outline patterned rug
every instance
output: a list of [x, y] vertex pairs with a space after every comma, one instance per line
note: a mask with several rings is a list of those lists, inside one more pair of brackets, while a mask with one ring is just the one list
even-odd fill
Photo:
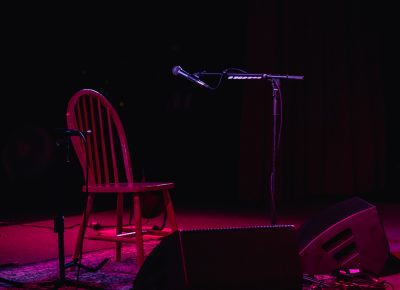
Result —
[[[76, 266], [74, 270], [68, 266], [65, 271], [65, 280], [60, 284], [59, 260], [57, 259], [13, 267], [4, 267], [0, 269], [0, 289], [101, 289], [133, 289], [133, 282], [136, 276], [137, 272], [136, 250], [134, 244], [123, 245], [122, 252], [122, 258], [120, 262], [115, 262], [115, 249], [100, 250], [86, 253], [82, 256], [81, 264], [89, 269], [81, 267], [79, 271]], [[145, 254], [148, 255], [151, 251], [159, 242], [155, 240], [150, 240], [145, 243]], [[66, 263], [71, 262], [71, 257], [65, 257]], [[97, 270], [92, 271], [102, 264], [102, 261], [106, 263]]]
[[[35, 289], [39, 290], [56, 289], [66, 290], [79, 289], [87, 289], [134, 290], [133, 283], [136, 277], [138, 270], [136, 258], [136, 250], [134, 245], [129, 244], [122, 247], [122, 258], [120, 262], [115, 262], [115, 249], [113, 248], [88, 252], [83, 255], [81, 264], [87, 268], [81, 268], [78, 275], [78, 270], [67, 267], [65, 274], [65, 278], [64, 283], [60, 283], [59, 260], [55, 259], [41, 262], [18, 266], [0, 267], [0, 289]], [[400, 274], [395, 274], [390, 276], [382, 277], [379, 282], [379, 286], [366, 288], [354, 288], [357, 289], [389, 289], [393, 290], [400, 289]], [[145, 254], [148, 255], [157, 245], [160, 242], [156, 240], [148, 240], [145, 244]], [[303, 286], [302, 290], [321, 289], [306, 283]], [[322, 289], [340, 289], [336, 286], [332, 288], [328, 287]], [[70, 262], [72, 257], [66, 257], [66, 262]], [[400, 273], [397, 267], [395, 273]], [[93, 270], [100, 266], [103, 265], [97, 270]]]

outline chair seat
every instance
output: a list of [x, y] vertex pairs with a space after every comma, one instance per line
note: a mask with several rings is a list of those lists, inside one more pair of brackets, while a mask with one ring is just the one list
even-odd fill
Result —
[[[88, 185], [88, 192], [107, 193], [118, 192], [133, 193], [148, 192], [153, 191], [166, 190], [174, 188], [174, 183], [170, 182], [137, 182], [133, 183], [118, 183], [102, 184]], [[85, 191], [87, 187], [83, 186], [83, 190]]]

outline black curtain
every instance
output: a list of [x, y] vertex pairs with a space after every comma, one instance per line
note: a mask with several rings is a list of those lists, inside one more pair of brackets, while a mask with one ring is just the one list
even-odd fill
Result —
[[[278, 200], [295, 200], [309, 198], [358, 195], [375, 197], [393, 194], [387, 170], [391, 167], [388, 152], [391, 129], [388, 125], [387, 105], [391, 103], [386, 100], [390, 92], [386, 89], [385, 66], [388, 57], [388, 26], [385, 18], [389, 18], [388, 7], [378, 6], [359, 1], [336, 1], [332, 2], [308, 1], [304, 2], [282, 1], [251, 1], [247, 39], [247, 57], [248, 71], [255, 72], [298, 75], [304, 75], [304, 81], [290, 80], [281, 80], [282, 103], [282, 122], [281, 142], [278, 160]], [[248, 82], [243, 96], [240, 165], [240, 197], [245, 200], [257, 200], [269, 198], [269, 173], [271, 169], [272, 119], [272, 92], [270, 82]]]

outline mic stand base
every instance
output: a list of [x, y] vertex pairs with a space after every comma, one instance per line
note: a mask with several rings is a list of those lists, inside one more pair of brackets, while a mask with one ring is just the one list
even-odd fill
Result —
[[[93, 284], [82, 282], [82, 281], [65, 278], [65, 273], [63, 276], [58, 278], [58, 279], [52, 281], [48, 281], [40, 282], [39, 285], [43, 287], [51, 287], [51, 289], [59, 289], [64, 286], [73, 286], [78, 288], [87, 289], [104, 289]], [[89, 272], [95, 272], [97, 271], [104, 266], [104, 265], [109, 259], [110, 258], [106, 258], [95, 267], [89, 267], [78, 263], [78, 259], [76, 259], [66, 264], [65, 265], [64, 269], [71, 267], [79, 267], [84, 269]]]
[[103, 289], [90, 284], [86, 284], [78, 280], [73, 280], [65, 278], [65, 272], [66, 268], [78, 267], [78, 272], [82, 268], [89, 272], [95, 272], [99, 270], [110, 258], [106, 258], [95, 267], [89, 267], [78, 263], [79, 259], [78, 258], [66, 264], [65, 265], [64, 244], [64, 219], [63, 215], [59, 214], [54, 219], [54, 230], [58, 235], [58, 248], [59, 252], [58, 256], [59, 262], [59, 279], [52, 281], [39, 282], [39, 286], [44, 286], [51, 287], [51, 289], [58, 289], [64, 286], [75, 286], [80, 288], [89, 289]]

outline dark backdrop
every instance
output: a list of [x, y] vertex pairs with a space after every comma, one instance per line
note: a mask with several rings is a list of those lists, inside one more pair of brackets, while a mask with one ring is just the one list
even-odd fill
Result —
[[[393, 20], [390, 7], [368, 4], [361, 1], [337, 1], [328, 4], [316, 1], [294, 3], [290, 1], [265, 1], [252, 4], [248, 25], [246, 63], [250, 70], [305, 75], [304, 82], [284, 81], [281, 85], [283, 96], [283, 124], [278, 187], [280, 193], [278, 198], [285, 200], [317, 199], [321, 197], [344, 198], [355, 195], [371, 198], [398, 198], [397, 182], [398, 166], [396, 101], [393, 79], [389, 72], [395, 71], [395, 51], [392, 38], [395, 32], [391, 24]], [[270, 169], [271, 151], [271, 87], [260, 83], [248, 83], [242, 106], [242, 135], [241, 142], [240, 191], [244, 198], [260, 199], [261, 188], [266, 184], [266, 177]], [[252, 168], [266, 175], [249, 174]]]
[[[176, 201], [214, 204], [235, 201], [254, 203], [269, 202], [268, 182], [271, 160], [272, 117], [271, 88], [269, 81], [224, 81], [217, 90], [207, 90], [172, 74], [170, 69], [177, 64], [190, 72], [219, 72], [228, 68], [240, 68], [249, 72], [304, 75], [304, 81], [285, 80], [281, 82], [283, 119], [278, 165], [278, 197], [281, 202], [310, 198], [359, 195], [377, 198], [397, 198], [397, 175], [399, 171], [396, 132], [398, 126], [393, 74], [386, 74], [393, 66], [394, 50], [390, 40], [395, 30], [390, 24], [392, 8], [355, 1], [293, 3], [289, 1], [249, 1], [245, 3], [227, 2], [210, 3], [206, 1], [198, 4], [168, 3], [103, 4], [86, 2], [82, 4], [28, 4], [3, 9], [1, 21], [2, 47], [2, 132], [1, 151], [2, 213], [53, 211], [56, 200], [63, 199], [65, 208], [72, 210], [81, 202], [82, 175], [72, 153], [68, 164], [65, 149], [57, 145], [54, 129], [65, 126], [65, 110], [69, 97], [81, 88], [92, 88], [101, 92], [118, 108], [126, 128], [132, 152], [135, 174], [139, 178], [175, 181], [177, 187], [174, 193]], [[215, 85], [216, 79], [209, 79], [210, 84]]]

